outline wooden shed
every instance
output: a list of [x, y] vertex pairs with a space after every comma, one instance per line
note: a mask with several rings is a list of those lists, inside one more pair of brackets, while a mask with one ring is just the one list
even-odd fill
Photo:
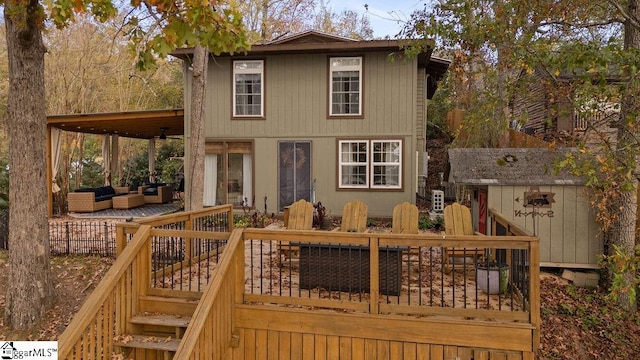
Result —
[[553, 171], [556, 160], [563, 158], [570, 149], [526, 148], [462, 148], [448, 150], [449, 158], [449, 171], [448, 180], [456, 186], [461, 201], [466, 201], [471, 205], [475, 230], [486, 233], [489, 226], [487, 218], [487, 209], [495, 209], [510, 221], [525, 228], [540, 238], [540, 254], [541, 266], [569, 268], [598, 268], [598, 256], [604, 252], [603, 240], [587, 197], [587, 190], [582, 179], [563, 172], [557, 174]]

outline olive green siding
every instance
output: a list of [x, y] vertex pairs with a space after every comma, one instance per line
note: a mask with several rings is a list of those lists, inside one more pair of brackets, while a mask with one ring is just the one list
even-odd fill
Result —
[[538, 214], [535, 218], [531, 215], [533, 208], [523, 206], [524, 194], [531, 187], [523, 186], [505, 186], [488, 186], [488, 207], [495, 209], [503, 215], [508, 220], [530, 231], [540, 238], [540, 257], [541, 265], [550, 266], [598, 268], [598, 257], [603, 251], [603, 243], [587, 198], [584, 193], [584, 186], [540, 186], [539, 191], [554, 193], [554, 201], [550, 208], [536, 208]]
[[228, 58], [216, 58], [210, 62], [206, 111], [208, 119], [206, 130], [206, 137], [279, 137], [309, 135], [319, 136], [323, 135], [340, 136], [359, 134], [383, 135], [396, 134], [412, 134], [415, 130], [414, 123], [416, 107], [415, 84], [417, 80], [417, 66], [414, 61], [405, 62], [400, 60], [390, 63], [385, 53], [368, 53], [363, 55], [364, 119], [327, 119], [328, 101], [328, 55], [318, 54], [290, 55], [276, 55], [264, 57], [265, 65], [264, 75], [265, 99], [265, 119], [240, 120], [231, 118], [232, 110], [232, 60]]
[[[316, 185], [316, 201], [322, 202], [332, 215], [340, 215], [343, 204], [357, 198], [368, 204], [370, 216], [390, 216], [394, 206], [404, 201], [415, 202], [416, 176], [416, 152], [423, 153], [424, 149], [417, 149], [416, 130], [424, 131], [425, 112], [424, 69], [419, 70], [416, 60], [398, 60], [390, 62], [385, 52], [352, 54], [363, 57], [363, 116], [359, 118], [328, 119], [328, 63], [330, 55], [324, 54], [271, 55], [262, 57], [249, 57], [245, 59], [264, 59], [264, 119], [232, 120], [232, 59], [225, 57], [209, 59], [205, 134], [207, 141], [241, 139], [254, 139], [254, 191], [257, 209], [264, 210], [264, 196], [267, 196], [267, 212], [278, 212], [278, 140], [310, 141], [312, 145], [312, 176]], [[402, 190], [377, 191], [367, 190], [349, 191], [337, 189], [337, 138], [379, 138], [402, 139], [403, 146]], [[188, 73], [185, 84], [185, 120], [189, 118], [190, 78]], [[186, 147], [189, 141], [187, 120], [185, 131]]]

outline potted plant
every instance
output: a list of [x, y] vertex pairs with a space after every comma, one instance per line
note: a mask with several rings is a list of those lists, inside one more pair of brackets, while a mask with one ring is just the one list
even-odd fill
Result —
[[477, 264], [476, 265], [476, 282], [478, 288], [488, 294], [502, 294], [507, 291], [509, 276], [509, 267], [507, 264], [494, 262], [482, 262]]

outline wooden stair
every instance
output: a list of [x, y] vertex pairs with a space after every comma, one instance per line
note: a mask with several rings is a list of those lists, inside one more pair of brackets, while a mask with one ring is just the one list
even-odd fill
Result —
[[126, 358], [143, 358], [147, 359], [151, 358], [167, 360], [172, 359], [180, 343], [186, 329], [189, 324], [191, 317], [177, 315], [161, 314], [140, 314], [133, 316], [130, 320], [135, 334], [118, 336], [115, 340], [115, 345], [120, 346]]

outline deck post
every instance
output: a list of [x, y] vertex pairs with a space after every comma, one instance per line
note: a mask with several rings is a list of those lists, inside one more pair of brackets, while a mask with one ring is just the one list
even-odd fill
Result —
[[534, 327], [533, 336], [533, 347], [532, 351], [536, 351], [540, 346], [540, 328], [541, 324], [540, 313], [540, 277], [539, 264], [540, 260], [539, 247], [539, 239], [538, 238], [530, 241], [529, 261], [530, 277], [530, 287], [529, 296], [531, 323]]
[[378, 300], [379, 296], [379, 237], [369, 237], [370, 257], [370, 314], [379, 314], [379, 304]]

